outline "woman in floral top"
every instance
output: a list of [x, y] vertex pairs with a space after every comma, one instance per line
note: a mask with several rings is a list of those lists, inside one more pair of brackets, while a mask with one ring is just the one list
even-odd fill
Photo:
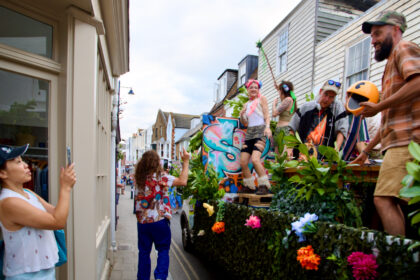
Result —
[[160, 157], [155, 151], [151, 150], [145, 153], [137, 164], [135, 174], [136, 187], [138, 192], [135, 198], [135, 208], [138, 224], [138, 248], [139, 250], [137, 279], [150, 279], [151, 267], [150, 254], [153, 242], [158, 252], [157, 266], [154, 272], [154, 279], [166, 279], [168, 275], [169, 263], [169, 252], [171, 241], [171, 234], [169, 221], [172, 217], [168, 191], [169, 187], [174, 186], [186, 186], [188, 178], [188, 168], [190, 156], [184, 149], [181, 155], [182, 162], [182, 170], [179, 178], [169, 175], [165, 175], [160, 164]]

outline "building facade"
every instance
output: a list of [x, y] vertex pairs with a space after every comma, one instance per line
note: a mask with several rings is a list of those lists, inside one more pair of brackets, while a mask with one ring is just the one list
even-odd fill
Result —
[[73, 160], [76, 164], [77, 182], [74, 188], [66, 231], [68, 262], [57, 270], [57, 279], [106, 279], [112, 262], [112, 200], [115, 189], [115, 166], [112, 136], [111, 116], [118, 87], [118, 77], [129, 70], [128, 54], [129, 48], [128, 1], [70, 0], [54, 1], [36, 0], [0, 1], [0, 143], [14, 145], [30, 144], [26, 159], [34, 170], [48, 171], [48, 178], [42, 186], [30, 185], [53, 205], [58, 201], [60, 168], [66, 164], [66, 146], [71, 147]]

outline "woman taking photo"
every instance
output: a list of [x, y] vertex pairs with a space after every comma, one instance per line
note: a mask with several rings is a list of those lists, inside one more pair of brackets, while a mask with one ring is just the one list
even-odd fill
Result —
[[23, 188], [23, 184], [31, 180], [31, 173], [27, 165], [21, 158], [29, 146], [13, 147], [0, 145], [0, 182], [1, 186], [0, 199], [0, 224], [5, 244], [5, 250], [3, 272], [7, 280], [36, 279], [50, 280], [55, 278], [55, 265], [58, 261], [58, 249], [53, 230], [65, 228], [68, 213], [71, 192], [76, 180], [74, 164], [61, 169], [60, 180], [60, 190], [58, 202], [55, 207], [30, 190]]
[[137, 164], [135, 172], [135, 180], [138, 192], [135, 198], [135, 207], [137, 220], [138, 238], [138, 247], [139, 251], [138, 258], [138, 270], [137, 279], [146, 280], [150, 280], [151, 266], [150, 254], [153, 243], [158, 253], [157, 265], [154, 271], [154, 279], [167, 279], [169, 266], [169, 252], [171, 241], [171, 232], [169, 224], [172, 216], [168, 189], [173, 186], [186, 186], [188, 179], [188, 169], [190, 156], [184, 149], [181, 155], [182, 162], [182, 170], [179, 178], [169, 175], [165, 175], [161, 166], [159, 155], [153, 150], [146, 151], [140, 160]]
[[272, 136], [270, 128], [270, 120], [267, 99], [260, 94], [261, 83], [256, 80], [249, 80], [245, 85], [247, 89], [249, 97], [249, 101], [244, 106], [240, 113], [240, 118], [242, 123], [247, 126], [247, 130], [245, 138], [245, 142], [241, 150], [240, 163], [243, 175], [243, 186], [240, 192], [245, 193], [253, 193], [256, 188], [251, 172], [248, 165], [250, 159], [258, 175], [257, 181], [258, 185], [257, 195], [264, 195], [269, 193], [270, 184], [266, 172], [261, 162], [261, 156], [266, 145], [266, 141]]
[[[275, 151], [278, 155], [278, 145], [281, 144], [276, 142], [276, 136], [281, 132], [279, 131], [284, 131], [285, 135], [289, 135], [289, 130], [288, 125], [291, 118], [294, 113], [297, 109], [297, 105], [296, 98], [293, 91], [293, 83], [286, 81], [282, 81], [282, 83], [276, 88], [279, 92], [280, 98], [276, 98], [273, 103], [272, 112], [272, 118], [279, 116], [279, 118], [274, 135]], [[279, 99], [282, 100], [279, 105]]]

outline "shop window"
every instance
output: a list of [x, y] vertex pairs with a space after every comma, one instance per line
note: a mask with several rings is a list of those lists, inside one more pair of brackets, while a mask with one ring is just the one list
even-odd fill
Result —
[[48, 58], [52, 58], [52, 47], [53, 27], [49, 25], [8, 9], [4, 7], [0, 6], [0, 43], [10, 46], [32, 53], [43, 56]]
[[42, 80], [2, 70], [0, 70], [0, 144], [19, 146], [29, 144], [30, 146], [24, 157], [32, 172], [32, 180], [24, 185], [25, 187], [33, 190], [48, 201], [48, 124], [49, 82]]

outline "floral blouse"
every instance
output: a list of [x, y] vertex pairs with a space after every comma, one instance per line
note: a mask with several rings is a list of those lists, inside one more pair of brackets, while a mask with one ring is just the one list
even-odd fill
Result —
[[169, 187], [171, 187], [175, 177], [170, 175], [163, 175], [158, 179], [155, 173], [153, 176], [149, 176], [146, 180], [144, 190], [139, 190], [137, 195], [135, 197], [135, 205], [136, 215], [138, 222], [143, 224], [157, 222], [165, 218], [171, 219], [172, 215], [168, 191]]

